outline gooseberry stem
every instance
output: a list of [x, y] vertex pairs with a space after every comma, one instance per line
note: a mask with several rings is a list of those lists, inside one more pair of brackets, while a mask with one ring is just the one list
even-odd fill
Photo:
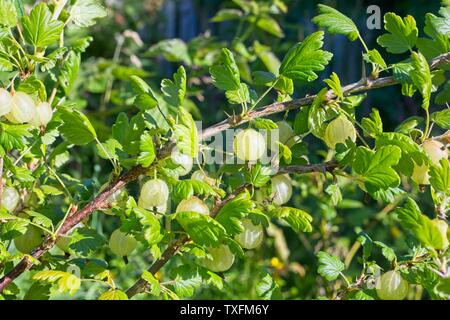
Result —
[[95, 138], [95, 140], [97, 144], [100, 148], [106, 155], [110, 161], [113, 166], [115, 172], [119, 173], [120, 172], [120, 168], [118, 167], [116, 162], [111, 156], [107, 150], [103, 145], [98, 139], [99, 138]]
[[65, 215], [61, 221], [57, 229], [54, 234], [55, 235], [57, 235], [59, 232], [64, 223], [69, 215], [70, 211], [71, 213], [72, 205], [69, 205], [69, 206], [65, 214]]
[[269, 88], [264, 92], [250, 108], [248, 112], [254, 111], [253, 110], [262, 100], [275, 86], [277, 83], [279, 79], [278, 77]]
[[430, 125], [430, 116], [428, 108], [426, 109], [425, 110], [426, 115], [425, 120], [425, 125], [424, 134], [422, 138], [422, 142], [426, 140], [428, 138], [430, 131], [429, 133]]
[[369, 50], [365, 42], [361, 36], [359, 32], [358, 33], [358, 37], [363, 46], [365, 51], [367, 52], [365, 53], [369, 53]]
[[351, 286], [351, 284], [344, 274], [341, 272], [339, 272], [340, 275], [344, 280], [347, 286], [347, 288], [350, 288]]
[[66, 195], [70, 200], [70, 202], [73, 202], [73, 198], [70, 192], [67, 188], [64, 183], [55, 171], [49, 166], [47, 168], [50, 172], [55, 178], [58, 182], [63, 188]]

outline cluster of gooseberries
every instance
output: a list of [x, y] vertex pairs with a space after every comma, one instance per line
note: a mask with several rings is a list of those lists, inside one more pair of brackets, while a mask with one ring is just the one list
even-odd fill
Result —
[[335, 119], [330, 122], [325, 129], [324, 138], [323, 138], [327, 146], [332, 149], [335, 149], [336, 145], [342, 143], [344, 144], [349, 137], [353, 142], [356, 141], [356, 130], [351, 122], [344, 116], [340, 115]]
[[[267, 147], [273, 145], [262, 134], [253, 129], [246, 129], [239, 132], [234, 138], [234, 152], [239, 159], [249, 162], [254, 162], [262, 157]], [[155, 178], [147, 181], [142, 185], [139, 196], [138, 205], [146, 209], [165, 213], [169, 199], [169, 187], [164, 180]], [[227, 244], [221, 244], [220, 246], [207, 248], [208, 257], [202, 260], [203, 266], [215, 272], [222, 272], [228, 270], [233, 264], [235, 257]], [[263, 226], [254, 224], [249, 218], [242, 220], [243, 231], [235, 236], [235, 240], [245, 249], [254, 249], [262, 243], [263, 237]], [[281, 205], [289, 201], [292, 194], [292, 184], [288, 175], [279, 175], [272, 178], [271, 185], [272, 192], [271, 197], [274, 204]], [[112, 251], [119, 256], [128, 256], [136, 247], [137, 243], [133, 236], [124, 233], [117, 229], [111, 234], [109, 245]], [[206, 215], [210, 215], [210, 209], [201, 199], [196, 196], [191, 197], [180, 201], [176, 209], [176, 213], [185, 212], [194, 212]], [[171, 161], [178, 166], [176, 172], [178, 176], [184, 176], [192, 170], [193, 164], [193, 158], [175, 149], [171, 156]], [[291, 146], [297, 141], [293, 130], [285, 121], [277, 122], [279, 129], [279, 141], [286, 145]], [[211, 185], [215, 185], [216, 181], [208, 176], [201, 170], [197, 170], [191, 175], [191, 179], [205, 182]], [[118, 196], [108, 200], [114, 202]]]
[[[231, 251], [228, 245], [222, 244], [220, 246], [207, 248], [207, 252], [209, 256], [202, 260], [202, 265], [206, 268], [214, 272], [223, 272], [231, 268], [235, 259], [235, 255]], [[243, 249], [254, 249], [262, 243], [263, 237], [263, 227], [260, 225], [256, 225], [249, 219], [243, 219], [242, 221], [243, 231], [235, 236], [235, 239]]]
[[[238, 159], [249, 162], [255, 162], [263, 156], [266, 150], [266, 142], [270, 149], [276, 147], [276, 142], [271, 140], [272, 135], [269, 134], [266, 140], [262, 134], [253, 129], [246, 129], [237, 133], [234, 139], [234, 152]], [[288, 175], [279, 175], [272, 178], [271, 182], [272, 190], [271, 198], [274, 204], [281, 205], [289, 201], [292, 195], [292, 184]], [[288, 146], [294, 145], [298, 140], [293, 130], [286, 121], [281, 121], [276, 123], [278, 127], [279, 137], [278, 136], [280, 142]]]
[[50, 104], [47, 102], [40, 102], [37, 105], [31, 96], [24, 92], [16, 91], [18, 92], [8, 92], [7, 90], [0, 88], [0, 116], [5, 116], [11, 123], [30, 123], [37, 127], [45, 127], [50, 121], [53, 115], [53, 111]]
[[25, 254], [29, 254], [32, 250], [41, 244], [43, 240], [43, 232], [37, 227], [33, 225], [28, 225], [25, 233], [14, 239], [14, 244], [17, 250]]
[[211, 247], [207, 249], [207, 253], [211, 256], [203, 259], [201, 264], [206, 268], [214, 272], [223, 272], [229, 269], [233, 265], [235, 258], [234, 254], [231, 251], [227, 245], [223, 244], [218, 247]]
[[136, 249], [137, 245], [137, 241], [134, 237], [123, 232], [118, 229], [116, 229], [111, 235], [109, 242], [109, 246], [112, 252], [117, 255], [121, 257], [127, 257]]
[[[51, 121], [53, 114], [53, 110], [48, 102], [40, 102], [37, 105], [31, 96], [24, 92], [10, 92], [0, 87], [0, 116], [5, 116], [11, 123], [18, 124], [29, 123], [37, 127], [44, 127]], [[14, 239], [14, 243], [17, 250], [25, 254], [29, 253], [37, 246], [41, 244], [43, 235], [42, 230], [33, 225], [28, 225], [25, 233]], [[9, 212], [14, 212], [19, 203], [20, 197], [18, 191], [14, 188], [6, 186], [3, 191], [1, 198], [1, 205]]]

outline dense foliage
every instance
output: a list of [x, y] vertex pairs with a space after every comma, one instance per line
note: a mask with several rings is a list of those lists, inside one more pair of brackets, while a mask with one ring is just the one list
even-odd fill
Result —
[[[53, 0], [31, 3], [20, 0], [0, 0], [0, 299], [127, 299], [133, 297], [148, 299], [206, 298], [281, 299], [446, 299], [450, 298], [449, 235], [447, 216], [450, 210], [450, 105], [450, 3], [444, 0], [439, 12], [425, 14], [423, 29], [418, 27], [414, 17], [384, 13], [384, 31], [372, 48], [364, 41], [363, 32], [347, 15], [321, 3], [312, 22], [318, 29], [278, 52], [270, 44], [286, 35], [278, 19], [288, 13], [288, 0], [232, 0], [211, 18], [213, 24], [232, 24], [235, 33], [228, 41], [205, 33], [187, 42], [177, 38], [162, 40], [148, 47], [137, 32], [127, 29], [117, 35], [113, 52], [106, 57], [95, 56], [94, 29], [112, 16], [118, 21], [117, 9], [95, 0]], [[389, 129], [377, 108], [371, 106], [369, 114], [361, 116], [358, 110], [374, 89], [391, 95], [387, 87], [395, 87], [398, 94], [415, 99], [415, 114]], [[346, 86], [335, 71], [326, 76], [324, 70], [333, 62], [333, 53], [324, 47], [324, 37], [346, 36], [346, 41], [360, 44], [361, 58], [348, 68], [362, 65], [362, 79]], [[158, 73], [165, 62], [176, 68], [169, 80]], [[144, 5], [157, 13], [163, 1], [143, 1]], [[320, 90], [300, 98], [309, 83], [314, 83]], [[209, 112], [208, 121], [222, 121], [212, 125], [196, 122]]]

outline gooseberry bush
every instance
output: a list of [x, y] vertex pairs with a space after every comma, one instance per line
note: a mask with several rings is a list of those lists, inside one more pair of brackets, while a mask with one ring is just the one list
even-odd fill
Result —
[[[138, 34], [129, 30], [120, 34], [118, 49], [130, 41], [128, 53], [135, 66], [122, 65], [116, 55], [113, 61], [84, 61], [85, 53], [93, 39], [88, 31], [109, 14], [99, 0], [51, 0], [30, 5], [21, 0], [0, 0], [0, 299], [86, 298], [80, 294], [93, 287], [95, 299], [167, 299], [190, 298], [208, 289], [212, 298], [231, 297], [239, 291], [247, 293], [242, 298], [411, 299], [419, 298], [446, 299], [450, 298], [449, 235], [447, 216], [450, 209], [450, 111], [448, 103], [450, 94], [450, 7], [444, 4], [438, 13], [427, 13], [423, 30], [419, 30], [413, 17], [388, 12], [384, 16], [384, 33], [377, 39], [378, 47], [369, 49], [355, 23], [345, 14], [321, 4], [313, 21], [318, 31], [306, 35], [280, 58], [262, 41], [268, 37], [282, 38], [285, 33], [275, 18], [288, 12], [283, 1], [234, 1], [235, 7], [221, 9], [212, 19], [213, 23], [239, 22], [236, 35], [229, 43], [203, 35], [187, 43], [179, 39], [166, 39], [144, 50]], [[394, 86], [402, 95], [419, 99], [416, 116], [406, 119], [390, 132], [385, 129], [379, 111], [374, 107], [368, 116], [358, 117], [357, 110], [372, 90], [384, 90]], [[319, 79], [334, 56], [324, 48], [324, 36], [345, 35], [349, 42], [360, 42], [364, 73], [360, 81], [344, 85], [334, 71], [323, 81]], [[165, 59], [177, 66], [172, 78], [156, 83], [146, 68], [138, 63], [139, 54], [148, 59]], [[194, 101], [201, 97], [223, 120], [211, 126], [200, 126]], [[369, 207], [369, 225], [344, 213], [354, 207]], [[324, 89], [298, 99], [299, 84], [320, 84]], [[309, 267], [289, 258], [292, 252], [306, 252], [315, 263]], [[344, 252], [338, 234], [350, 232], [353, 246]], [[94, 169], [85, 171], [78, 161], [81, 154], [88, 154]], [[221, 94], [227, 101], [223, 115], [216, 103]], [[250, 36], [255, 29], [265, 34], [259, 41]], [[384, 233], [372, 232], [374, 224], [384, 224]], [[104, 172], [106, 167], [110, 172], [93, 179], [93, 170]], [[86, 104], [98, 103], [98, 109], [88, 113]], [[291, 238], [301, 239], [302, 245], [288, 246]], [[310, 148], [311, 141], [322, 148], [319, 152]], [[363, 194], [364, 202], [355, 201], [355, 194]], [[386, 234], [396, 232], [395, 241], [390, 241]], [[201, 94], [207, 87], [214, 95]], [[286, 284], [295, 275], [294, 286]], [[103, 95], [95, 101], [94, 93]]]

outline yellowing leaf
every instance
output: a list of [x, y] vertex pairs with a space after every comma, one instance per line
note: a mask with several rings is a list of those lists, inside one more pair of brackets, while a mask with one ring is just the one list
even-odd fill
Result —
[[44, 270], [46, 271], [41, 271], [35, 274], [33, 277], [34, 280], [42, 281], [57, 284], [59, 292], [67, 292], [71, 295], [75, 294], [79, 288], [81, 284], [81, 280], [76, 276], [74, 274], [62, 271], [54, 270]]

